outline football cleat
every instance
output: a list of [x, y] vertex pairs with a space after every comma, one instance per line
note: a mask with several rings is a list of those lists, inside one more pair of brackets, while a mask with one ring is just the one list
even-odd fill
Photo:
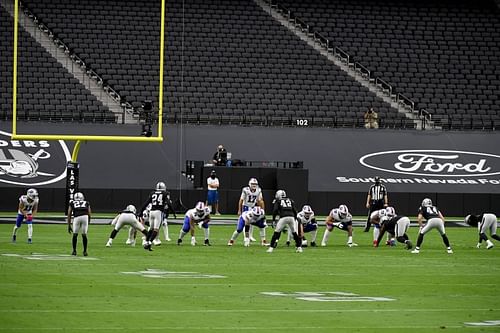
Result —
[[261, 245], [266, 247], [271, 245], [269, 244], [265, 239], [261, 241]]
[[251, 242], [256, 242], [256, 239], [254, 237], [250, 236], [249, 238]]
[[302, 247], [297, 247], [296, 249], [296, 253], [302, 253], [303, 251]]
[[232, 239], [228, 241], [227, 245], [229, 246], [233, 246], [234, 244], [234, 239], [233, 241]]
[[266, 251], [267, 253], [271, 253], [275, 250], [274, 249], [273, 247], [269, 247]]
[[412, 249], [413, 245], [412, 245], [411, 241], [407, 240], [405, 243], [405, 248], [408, 250]]
[[415, 248], [415, 249], [410, 252], [414, 254], [419, 254], [419, 249]]
[[204, 242], [204, 246], [211, 246], [210, 241], [209, 243], [209, 239], [205, 239]]
[[287, 247], [291, 246], [290, 245], [290, 241], [287, 241], [286, 244]]
[[477, 243], [476, 248], [480, 249], [479, 248], [481, 247], [481, 243]]
[[83, 256], [87, 257], [88, 255], [89, 254], [85, 251], [84, 253], [83, 251]]
[[327, 246], [326, 243], [322, 242], [321, 245], [322, 247], [326, 247]]
[[244, 241], [244, 245], [245, 247], [249, 247], [250, 246], [250, 242], [251, 242], [250, 238], [246, 238], [245, 236]]
[[447, 248], [447, 253], [449, 254], [453, 254], [453, 250], [451, 248]]
[[351, 243], [347, 243], [348, 247], [357, 247], [358, 245], [359, 244], [353, 242]]
[[196, 245], [196, 241], [195, 237], [192, 237], [191, 240], [191, 245], [194, 246]]
[[171, 240], [171, 238], [167, 237], [166, 236], [165, 241], [170, 242]]
[[16, 235], [12, 235], [12, 242], [15, 243], [16, 241]]
[[111, 247], [112, 245], [112, 241], [108, 240], [108, 241], [105, 246], [107, 247]]
[[32, 239], [30, 238], [28, 238], [27, 242], [29, 243], [27, 244], [32, 244]]
[[379, 245], [377, 240], [373, 240], [373, 247], [378, 247], [378, 245]]
[[312, 247], [317, 247], [317, 246], [316, 242], [311, 242], [310, 245]]
[[77, 253], [74, 249], [71, 254], [72, 256], [76, 256], [77, 254]]
[[132, 239], [127, 239], [125, 244], [127, 245], [131, 245], [133, 241]]
[[162, 244], [161, 240], [157, 239], [154, 239], [153, 241], [153, 245], [158, 246]]
[[182, 241], [182, 239], [178, 239], [177, 241], [177, 245], [181, 245]]
[[487, 240], [487, 247], [485, 248], [490, 249], [494, 247], [494, 244], [489, 240]]

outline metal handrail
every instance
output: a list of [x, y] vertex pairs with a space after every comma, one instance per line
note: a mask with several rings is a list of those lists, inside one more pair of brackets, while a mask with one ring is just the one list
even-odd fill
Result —
[[392, 96], [393, 87], [388, 83], [382, 79], [378, 77], [375, 80], [375, 84], [381, 88], [384, 92], [388, 92], [389, 97], [391, 94]]

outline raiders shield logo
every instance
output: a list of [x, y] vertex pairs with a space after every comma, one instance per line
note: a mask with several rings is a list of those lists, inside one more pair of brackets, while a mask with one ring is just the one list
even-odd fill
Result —
[[37, 141], [25, 140], [11, 140], [11, 134], [0, 130], [0, 182], [10, 184], [24, 186], [36, 186], [45, 185], [57, 182], [65, 178], [67, 161], [71, 160], [71, 155], [64, 141], [49, 141], [41, 140]]

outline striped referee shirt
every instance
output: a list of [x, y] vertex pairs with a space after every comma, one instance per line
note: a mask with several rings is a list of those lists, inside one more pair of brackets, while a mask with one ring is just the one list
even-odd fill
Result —
[[368, 193], [370, 196], [370, 200], [372, 201], [376, 201], [383, 200], [386, 195], [387, 195], [387, 191], [385, 186], [381, 184], [373, 184], [370, 188]]

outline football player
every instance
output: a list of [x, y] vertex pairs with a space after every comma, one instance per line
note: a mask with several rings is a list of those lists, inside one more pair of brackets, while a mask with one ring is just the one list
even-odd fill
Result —
[[296, 252], [300, 253], [303, 252], [301, 240], [297, 234], [295, 218], [297, 214], [294, 204], [293, 200], [287, 197], [285, 190], [278, 190], [275, 195], [275, 198], [273, 208], [273, 215], [272, 220], [274, 225], [277, 216], [279, 215], [279, 219], [277, 223], [272, 237], [270, 246], [266, 252], [272, 253], [276, 247], [282, 231], [287, 225], [292, 234], [295, 241], [296, 247]]
[[[379, 244], [379, 240], [378, 242], [380, 232], [381, 224], [386, 220], [390, 219], [394, 214], [395, 216], [395, 211], [393, 207], [387, 207], [390, 209], [388, 210], [384, 208], [375, 211], [370, 214], [370, 226], [372, 223], [374, 227], [373, 232], [373, 246], [377, 247]], [[390, 238], [392, 234], [388, 233], [387, 242], [386, 240], [386, 245], [395, 245], [395, 240]], [[393, 212], [392, 216], [388, 216], [388, 212]]]
[[111, 247], [113, 240], [123, 226], [128, 225], [132, 229], [138, 230], [142, 232], [144, 236], [147, 236], [147, 232], [144, 226], [137, 219], [136, 213], [137, 213], [135, 205], [128, 205], [125, 210], [118, 214], [113, 220], [111, 224], [115, 226], [110, 235], [107, 244], [106, 242], [106, 247]]
[[80, 191], [74, 194], [73, 200], [70, 203], [68, 209], [67, 215], [68, 233], [72, 234], [72, 249], [73, 247], [72, 255], [76, 257], [77, 253], [76, 250], [78, 234], [81, 232], [83, 247], [83, 255], [86, 256], [88, 255], [87, 250], [88, 239], [87, 238], [88, 227], [90, 222], [91, 216], [91, 212], [90, 203], [85, 200], [84, 196]]
[[376, 248], [381, 241], [386, 230], [392, 237], [396, 237], [397, 241], [404, 244], [406, 249], [410, 250], [413, 246], [407, 234], [407, 230], [409, 229], [410, 225], [410, 220], [408, 217], [400, 215], [396, 215], [393, 207], [387, 207], [385, 215], [388, 218], [384, 218], [380, 224], [380, 233], [374, 245]]
[[266, 234], [265, 229], [267, 226], [266, 222], [265, 213], [263, 209], [259, 206], [255, 206], [250, 210], [244, 212], [239, 216], [237, 227], [233, 234], [228, 242], [228, 246], [232, 246], [239, 235], [245, 229], [244, 246], [246, 247], [250, 246], [249, 229], [251, 225], [257, 226], [260, 231], [261, 244], [264, 246], [270, 245], [266, 241]]
[[[312, 209], [309, 205], [304, 205], [301, 210], [297, 215], [296, 220], [296, 224], [297, 232], [301, 240], [303, 247], [307, 245], [307, 241], [305, 238], [305, 233], [311, 233], [311, 242], [309, 246], [316, 247], [316, 240], [318, 228], [314, 213]], [[292, 233], [289, 231], [286, 245], [289, 246], [291, 242], [292, 237]]]
[[13, 229], [12, 238], [12, 242], [16, 242], [16, 236], [17, 230], [21, 227], [23, 220], [27, 224], [28, 234], [28, 243], [31, 244], [32, 242], [33, 226], [32, 227], [33, 220], [33, 216], [37, 213], [39, 201], [38, 193], [36, 189], [30, 188], [25, 195], [21, 195], [19, 198], [18, 208], [18, 212], [15, 225]]
[[[247, 211], [256, 206], [258, 206], [265, 210], [265, 206], [264, 202], [261, 188], [258, 186], [258, 182], [256, 178], [251, 178], [249, 181], [248, 186], [243, 188], [240, 197], [238, 204], [238, 213], [239, 217], [244, 211]], [[256, 241], [253, 236], [253, 227], [251, 224], [249, 232], [250, 236], [250, 240], [254, 242]]]
[[490, 213], [482, 213], [484, 214], [476, 215], [470, 214], [465, 217], [465, 223], [471, 226], [478, 228], [479, 235], [479, 239], [476, 247], [480, 248], [483, 240], [486, 241], [487, 246], [485, 247], [488, 249], [494, 248], [494, 244], [487, 238], [486, 232], [489, 231], [492, 238], [500, 242], [500, 237], [496, 234], [497, 226], [497, 215]]
[[166, 190], [166, 186], [164, 182], [158, 182], [155, 187], [155, 189], [150, 194], [147, 200], [139, 212], [140, 217], [149, 204], [151, 204], [151, 208], [149, 216], [150, 229], [146, 238], [146, 242], [144, 246], [144, 249], [152, 251], [153, 240], [155, 239], [159, 231], [160, 225], [162, 224], [163, 220], [165, 206], [167, 205], [170, 200], [169, 194]]
[[[421, 206], [419, 209], [417, 219], [420, 229], [417, 241], [415, 248], [411, 253], [418, 254], [425, 235], [428, 232], [433, 229], [437, 229], [440, 234], [442, 238], [443, 242], [447, 248], [447, 253], [452, 254], [453, 252], [450, 246], [449, 240], [445, 232], [445, 221], [443, 216], [436, 206], [433, 206], [431, 199], [425, 198], [422, 202]], [[424, 218], [427, 221], [424, 224]]]
[[350, 247], [358, 246], [358, 244], [354, 243], [352, 239], [352, 216], [349, 211], [346, 205], [340, 205], [339, 207], [331, 210], [325, 221], [326, 229], [322, 239], [321, 246], [326, 246], [328, 240], [331, 233], [335, 227], [348, 233], [348, 238], [347, 245]]
[[209, 239], [210, 208], [206, 206], [203, 202], [198, 202], [194, 208], [190, 209], [186, 212], [183, 225], [180, 232], [179, 237], [177, 241], [177, 245], [181, 245], [183, 237], [190, 231], [191, 237], [191, 245], [194, 246], [196, 245], [195, 233], [195, 229], [196, 225], [204, 230], [204, 246], [211, 246]]

